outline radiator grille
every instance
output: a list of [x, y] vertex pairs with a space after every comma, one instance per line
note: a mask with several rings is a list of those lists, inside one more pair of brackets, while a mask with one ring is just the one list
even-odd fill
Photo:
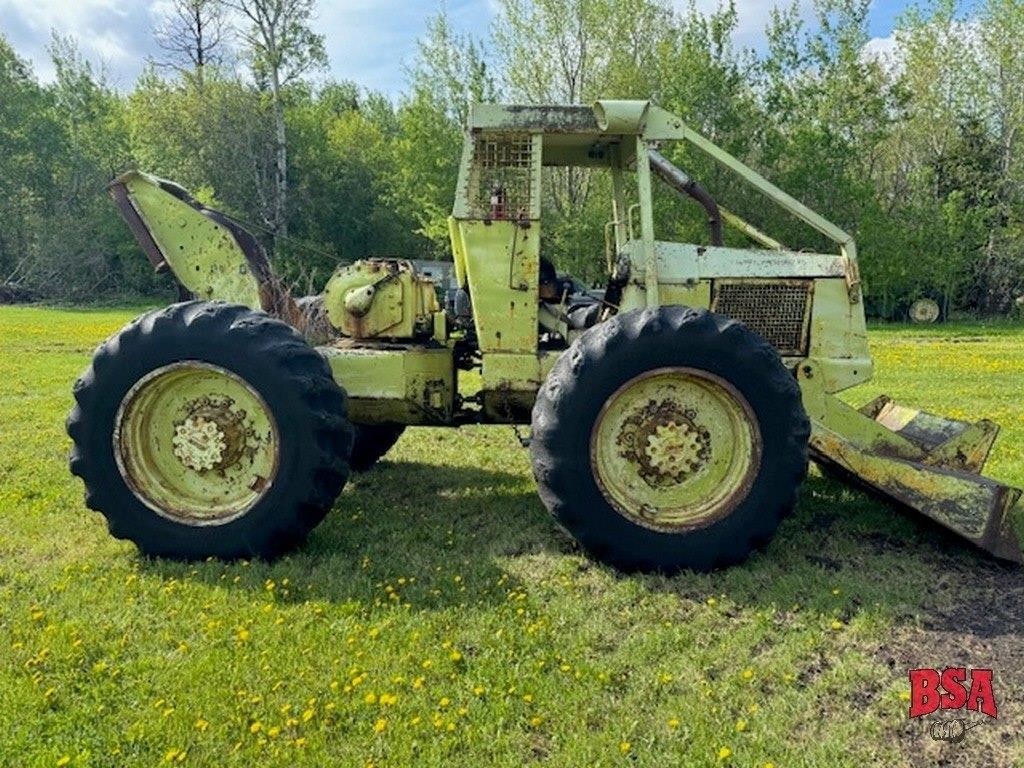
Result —
[[492, 196], [497, 188], [502, 191], [504, 198], [504, 218], [511, 219], [530, 218], [534, 185], [534, 157], [533, 138], [528, 134], [516, 135], [507, 135], [496, 138], [477, 136], [474, 145], [473, 160], [475, 183], [470, 190], [469, 206], [473, 216], [481, 219], [490, 218], [492, 214]]
[[714, 286], [713, 311], [738, 320], [763, 337], [783, 356], [802, 356], [807, 355], [810, 300], [813, 282], [808, 280], [748, 281], [739, 282], [717, 281]]

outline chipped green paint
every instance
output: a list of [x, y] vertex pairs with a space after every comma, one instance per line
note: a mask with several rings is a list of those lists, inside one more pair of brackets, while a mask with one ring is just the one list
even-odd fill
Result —
[[135, 384], [118, 407], [113, 442], [116, 463], [125, 481], [138, 498], [161, 516], [193, 526], [222, 525], [245, 514], [272, 486], [278, 467], [280, 442], [277, 423], [266, 403], [253, 386], [228, 370], [200, 361], [184, 361], [157, 369]]
[[[1015, 526], [1024, 531], [1022, 492], [980, 476], [998, 428], [986, 420], [971, 424], [927, 414], [882, 399], [858, 412], [833, 395], [872, 378], [855, 240], [852, 236], [689, 127], [683, 120], [646, 100], [602, 100], [592, 105], [473, 105], [467, 127], [449, 229], [457, 285], [469, 292], [473, 317], [446, 315], [433, 302], [432, 288], [397, 259], [360, 262], [337, 271], [320, 303], [337, 336], [319, 350], [350, 397], [350, 413], [359, 423], [456, 424], [470, 421], [528, 423], [535, 395], [562, 351], [540, 345], [539, 334], [554, 331], [571, 344], [584, 330], [570, 327], [566, 306], [539, 302], [543, 167], [584, 167], [609, 171], [612, 184], [603, 258], [615, 280], [615, 303], [604, 314], [674, 305], [706, 308], [737, 319], [771, 342], [798, 379], [812, 427], [810, 446], [814, 460], [928, 516], [1001, 558], [1022, 559]], [[750, 416], [724, 386], [678, 371], [662, 372], [610, 398], [594, 434], [593, 467], [609, 498], [640, 524], [671, 530], [705, 522], [705, 512], [745, 483], [761, 441]], [[663, 142], [681, 142], [730, 171], [735, 179], [835, 243], [834, 254], [794, 251], [704, 196], [704, 208], [760, 247], [744, 249], [658, 241], [654, 223], [650, 151]], [[198, 296], [258, 305], [272, 279], [254, 269], [237, 235], [188, 201], [186, 192], [156, 178], [137, 173], [124, 176], [111, 189], [155, 266], [166, 264]], [[700, 413], [671, 415], [644, 432], [643, 454], [623, 455], [619, 439], [658, 392], [684, 388], [701, 403]], [[218, 447], [206, 445], [207, 425], [193, 423], [184, 431], [194, 444], [169, 466], [150, 462], [169, 476], [196, 471], [218, 458]], [[458, 393], [456, 366], [481, 369], [481, 391], [468, 398]], [[262, 307], [311, 333], [265, 299]], [[654, 157], [658, 179], [668, 172], [663, 158]]]
[[734, 387], [724, 380], [705, 371], [683, 368], [663, 368], [648, 372], [626, 383], [606, 401], [591, 434], [590, 457], [596, 481], [621, 514], [640, 525], [660, 531], [677, 532], [703, 527], [727, 515], [748, 492], [760, 463], [761, 433], [748, 403]]
[[840, 476], [853, 478], [888, 499], [923, 514], [997, 557], [1023, 563], [1024, 557], [1016, 530], [1024, 511], [1015, 508], [1023, 492], [980, 475], [995, 438], [996, 427], [987, 421], [970, 424], [900, 406], [884, 396], [857, 411], [823, 390], [824, 381], [810, 361], [799, 366], [798, 377], [812, 425], [810, 444], [812, 459]]
[[239, 242], [229, 228], [207, 216], [185, 200], [167, 191], [178, 187], [156, 177], [139, 172], [131, 172], [118, 178], [112, 188], [123, 187], [127, 194], [128, 211], [121, 207], [127, 219], [134, 212], [142, 222], [158, 252], [148, 254], [157, 268], [161, 258], [183, 286], [198, 298], [220, 300], [241, 304], [257, 309], [261, 307], [260, 285]]

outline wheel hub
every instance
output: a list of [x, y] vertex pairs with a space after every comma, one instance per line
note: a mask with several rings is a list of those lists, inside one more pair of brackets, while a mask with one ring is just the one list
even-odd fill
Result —
[[227, 446], [224, 433], [220, 430], [216, 422], [207, 420], [201, 416], [188, 418], [175, 428], [175, 433], [172, 441], [175, 455], [186, 467], [196, 471], [210, 470], [220, 463]]
[[118, 411], [114, 436], [115, 457], [123, 478], [135, 495], [158, 514], [190, 525], [221, 525], [245, 514], [269, 490], [277, 470], [280, 443], [275, 419], [260, 394], [247, 382], [226, 369], [199, 361], [184, 361], [155, 370], [135, 384], [125, 396]]
[[727, 514], [746, 496], [760, 462], [760, 430], [747, 401], [730, 383], [709, 372], [686, 368], [669, 368], [650, 371], [627, 382], [605, 402], [591, 433], [591, 463], [596, 481], [609, 502], [628, 519], [655, 530], [676, 531], [706, 526]]
[[688, 475], [700, 469], [706, 461], [710, 451], [707, 443], [706, 430], [701, 431], [688, 422], [678, 423], [672, 421], [667, 424], [659, 425], [647, 440], [646, 456], [650, 465], [655, 471], [654, 480], [659, 481], [667, 480], [676, 483], [682, 482]]
[[634, 410], [624, 421], [616, 439], [619, 456], [629, 462], [641, 478], [653, 488], [666, 487], [680, 483], [704, 466], [710, 455], [710, 432], [695, 423], [697, 412], [670, 397], [658, 401], [652, 400]]

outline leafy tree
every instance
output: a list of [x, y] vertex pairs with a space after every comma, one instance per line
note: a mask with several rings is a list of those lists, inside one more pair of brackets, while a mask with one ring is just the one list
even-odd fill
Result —
[[0, 146], [4, 147], [0, 155], [0, 237], [0, 285], [32, 289], [30, 274], [47, 205], [58, 196], [52, 173], [64, 151], [64, 137], [55, 118], [52, 97], [38, 85], [28, 64], [17, 56], [4, 37], [0, 34]]
[[458, 34], [452, 27], [449, 19], [442, 12], [428, 23], [426, 34], [420, 42], [418, 56], [410, 72], [410, 94], [402, 100], [395, 116], [397, 129], [393, 143], [394, 162], [390, 176], [390, 194], [393, 206], [416, 225], [416, 232], [428, 241], [430, 255], [443, 258], [450, 257], [447, 223], [455, 193], [464, 127], [471, 103], [497, 100], [497, 89], [482, 46], [471, 37]]
[[258, 84], [269, 93], [274, 131], [274, 170], [273, 185], [264, 191], [265, 203], [264, 221], [274, 238], [287, 237], [288, 221], [288, 146], [285, 115], [285, 93], [288, 86], [297, 82], [308, 73], [326, 67], [327, 61], [322, 36], [313, 31], [312, 26], [315, 4], [314, 0], [222, 0], [226, 6], [239, 14], [247, 24], [240, 33]]

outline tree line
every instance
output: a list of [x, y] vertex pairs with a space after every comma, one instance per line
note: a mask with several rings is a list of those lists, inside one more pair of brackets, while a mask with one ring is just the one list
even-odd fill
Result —
[[[276, 267], [301, 292], [317, 292], [338, 261], [385, 255], [450, 259], [447, 231], [468, 105], [473, 102], [588, 103], [598, 98], [651, 98], [857, 237], [870, 306], [878, 315], [897, 316], [914, 297], [932, 296], [950, 310], [990, 316], [1018, 310], [1024, 282], [1024, 0], [983, 0], [962, 14], [954, 0], [924, 0], [904, 13], [886, 50], [869, 47], [868, 0], [815, 0], [813, 23], [805, 22], [796, 4], [775, 9], [757, 51], [733, 43], [740, 19], [731, 0], [707, 14], [663, 0], [499, 0], [489, 34], [482, 40], [457, 32], [443, 11], [426, 25], [403, 93], [391, 97], [359, 84], [328, 79], [324, 39], [315, 31], [316, 0], [175, 0], [154, 32], [159, 52], [129, 91], [113, 88], [105, 72], [82, 56], [74, 41], [54, 36], [50, 48], [56, 76], [45, 84], [0, 34], [0, 292], [70, 302], [167, 294], [167, 278], [154, 275], [106, 197], [105, 184], [125, 168], [138, 167], [186, 185], [200, 200], [249, 223], [271, 252]], [[602, 172], [562, 169], [545, 172], [545, 253], [563, 270], [594, 282], [601, 280], [610, 182]], [[792, 249], [825, 249], [820, 236], [769, 207], [707, 159], [672, 146], [669, 156], [731, 208]], [[663, 239], [703, 242], [705, 222], [699, 209], [660, 192], [656, 197], [657, 233]]]

